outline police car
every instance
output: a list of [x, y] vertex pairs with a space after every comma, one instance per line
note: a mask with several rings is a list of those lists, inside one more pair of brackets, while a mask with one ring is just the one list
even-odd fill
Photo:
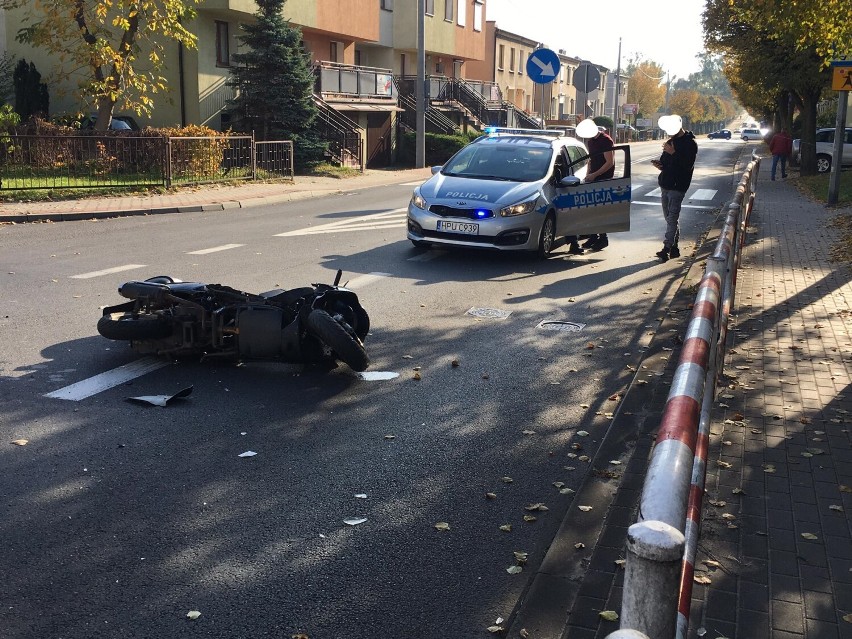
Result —
[[432, 177], [414, 190], [408, 209], [407, 236], [417, 248], [427, 248], [433, 245], [495, 249], [503, 251], [531, 251], [544, 258], [560, 245], [566, 236], [617, 232], [630, 230], [630, 150], [628, 145], [615, 146], [615, 175], [612, 179], [583, 184], [589, 160], [587, 148], [580, 140], [565, 136], [563, 131], [490, 128], [484, 134], [460, 150], [443, 165], [432, 168]]

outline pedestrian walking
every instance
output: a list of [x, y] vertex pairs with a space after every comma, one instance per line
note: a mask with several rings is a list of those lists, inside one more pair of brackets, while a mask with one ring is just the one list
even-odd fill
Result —
[[679, 217], [682, 203], [692, 178], [697, 152], [697, 144], [693, 133], [683, 129], [682, 118], [678, 115], [666, 115], [659, 118], [659, 126], [671, 137], [665, 142], [660, 159], [651, 161], [653, 165], [661, 171], [658, 180], [661, 191], [662, 208], [666, 224], [666, 229], [663, 248], [655, 254], [664, 263], [670, 258], [681, 257], [678, 245], [679, 235]]
[[[587, 138], [587, 147], [589, 155], [589, 162], [585, 179], [586, 183], [610, 179], [614, 177], [614, 141], [605, 131], [601, 131], [592, 119], [583, 120], [576, 128], [577, 137]], [[582, 248], [598, 251], [608, 246], [608, 239], [607, 234], [594, 234], [588, 236], [583, 244]]]
[[786, 128], [782, 128], [779, 132], [772, 137], [769, 144], [770, 152], [773, 154], [770, 174], [771, 180], [775, 182], [777, 166], [780, 160], [781, 168], [781, 177], [786, 179], [787, 175], [786, 168], [788, 158], [792, 155], [792, 139]]

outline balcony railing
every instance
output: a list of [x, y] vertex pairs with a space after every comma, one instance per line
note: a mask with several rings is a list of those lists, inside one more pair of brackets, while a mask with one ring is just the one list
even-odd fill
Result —
[[326, 100], [337, 97], [349, 99], [376, 101], [396, 102], [397, 96], [393, 81], [393, 75], [391, 69], [349, 65], [330, 62], [321, 62], [314, 68], [317, 79], [316, 91]]

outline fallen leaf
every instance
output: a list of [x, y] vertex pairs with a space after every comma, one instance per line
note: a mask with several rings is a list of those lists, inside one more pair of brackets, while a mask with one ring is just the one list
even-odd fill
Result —
[[534, 516], [529, 514], [527, 514], [523, 516], [523, 520], [526, 522], [531, 523], [536, 521], [538, 519]]
[[710, 500], [709, 499], [709, 503], [714, 506], [719, 507], [723, 507], [726, 505], [726, 501]]
[[501, 626], [499, 625], [492, 625], [487, 628], [487, 630], [491, 633], [495, 633], [495, 634], [503, 631], [505, 629]]
[[613, 394], [610, 396], [608, 398], [609, 401], [618, 401], [620, 398], [619, 394], [615, 393], [617, 394]]
[[718, 466], [722, 468], [731, 468], [732, 464], [728, 462], [722, 461], [718, 461]]
[[618, 620], [619, 617], [616, 611], [606, 610], [600, 612], [599, 615], [603, 620], [612, 622]]
[[523, 436], [524, 435], [532, 435], [536, 433], [536, 431], [530, 430], [526, 430], [522, 431]]
[[566, 487], [559, 490], [560, 494], [565, 495], [574, 494], [575, 492], [573, 489]]
[[842, 617], [843, 620], [848, 623], [852, 623], [852, 614], [847, 614]]
[[495, 493], [491, 492], [487, 492], [485, 495], [487, 499], [496, 499], [497, 497], [497, 495]]
[[190, 619], [194, 620], [200, 617], [201, 615], [200, 611], [194, 610], [192, 610], [187, 613], [186, 617]]
[[[583, 430], [579, 431], [577, 433], [578, 436], [585, 437], [589, 435], [589, 434], [587, 431]], [[588, 408], [588, 405], [585, 405], [586, 408]]]
[[775, 473], [776, 471], [776, 467], [772, 464], [764, 464], [763, 466], [764, 472], [769, 473]]
[[801, 537], [808, 540], [818, 540], [818, 536], [812, 533], [806, 532], [805, 533], [801, 533]]
[[548, 507], [543, 503], [536, 503], [525, 506], [525, 510], [530, 511], [549, 511]]
[[439, 522], [434, 525], [435, 529], [439, 531], [449, 531], [450, 527], [449, 523], [445, 522]]
[[722, 513], [722, 518], [726, 520], [732, 520], [736, 519], [736, 516], [730, 513]]
[[583, 549], [585, 548], [585, 544], [581, 542], [578, 542], [574, 544], [574, 548], [578, 550]]
[[460, 363], [458, 359], [453, 359], [451, 362], [451, 366], [455, 368], [460, 366]]
[[25, 439], [15, 439], [17, 440], [12, 440], [11, 443], [18, 446], [26, 446], [29, 440]]
[[291, 639], [309, 639], [309, 636], [306, 634], [301, 633], [297, 634], [291, 635]]
[[506, 524], [499, 526], [499, 530], [505, 532], [511, 532], [512, 530], [512, 525], [510, 524]]
[[626, 564], [626, 560], [624, 559], [619, 559], [614, 561], [615, 565], [619, 566], [620, 567], [624, 567]]
[[390, 434], [388, 434], [384, 436], [384, 439], [389, 440], [395, 439], [396, 437], [397, 436]]
[[422, 378], [421, 373], [418, 371], [414, 371], [412, 378], [412, 379], [417, 380], [421, 380]]
[[520, 564], [525, 564], [528, 559], [528, 553], [521, 551], [513, 551], [514, 556], [516, 561]]
[[702, 560], [701, 563], [709, 567], [717, 568], [721, 568], [721, 564], [717, 561], [711, 560]]
[[840, 492], [851, 493], [852, 493], [852, 487], [850, 487], [843, 485], [839, 485], [839, 488]]
[[586, 455], [583, 455], [578, 458], [579, 461], [588, 462], [590, 461], [590, 457]]
[[509, 484], [513, 482], [513, 480], [511, 477], [505, 476], [506, 477], [502, 477], [501, 480], [504, 484], [505, 483]]
[[712, 580], [708, 576], [701, 574], [696, 574], [693, 579], [696, 583], [703, 584], [711, 584]]
[[592, 510], [594, 508], [591, 506], [585, 505], [581, 505], [577, 507], [582, 511], [584, 512], [588, 512]]
[[521, 573], [524, 569], [520, 566], [514, 565], [509, 567], [505, 570], [510, 574], [517, 574]]
[[610, 459], [609, 464], [614, 465], [621, 465], [622, 463], [621, 461], [617, 460], [611, 460]]
[[405, 359], [413, 359], [413, 356], [411, 355], [403, 355], [402, 358]]
[[740, 488], [734, 488], [733, 490], [732, 488], [732, 493], [737, 495], [741, 494], [745, 494], [744, 490]]
[[844, 512], [844, 510], [842, 506], [838, 505], [830, 505], [828, 509], [839, 512]]
[[[522, 628], [519, 632], [520, 637], [523, 639], [529, 639], [530, 636], [528, 631], [524, 628]], [[569, 299], [569, 301], [574, 301], [570, 299]]]
[[246, 458], [255, 456], [258, 454], [254, 451], [249, 450], [242, 453], [237, 456], [241, 458]]

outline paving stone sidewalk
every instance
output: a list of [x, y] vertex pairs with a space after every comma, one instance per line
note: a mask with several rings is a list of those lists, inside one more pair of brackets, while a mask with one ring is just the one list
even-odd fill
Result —
[[711, 583], [694, 585], [689, 637], [744, 639], [852, 639], [852, 349], [852, 274], [848, 267], [829, 261], [829, 249], [838, 236], [829, 223], [840, 212], [809, 201], [786, 181], [769, 181], [767, 163], [763, 165], [739, 274], [725, 366], [713, 413], [702, 529], [696, 567]]
[[270, 182], [250, 182], [204, 185], [163, 194], [149, 194], [112, 197], [95, 197], [72, 200], [29, 202], [0, 203], [0, 222], [66, 221], [104, 217], [224, 210], [293, 201], [301, 199], [386, 185], [425, 181], [431, 174], [429, 167], [418, 169], [403, 169], [371, 170], [346, 178], [298, 176], [292, 181]]

